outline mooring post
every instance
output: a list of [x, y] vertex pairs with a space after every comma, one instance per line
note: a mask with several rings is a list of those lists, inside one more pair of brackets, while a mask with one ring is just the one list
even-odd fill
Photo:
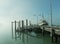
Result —
[[20, 30], [20, 20], [18, 24], [19, 28], [19, 32]]
[[23, 31], [22, 36], [22, 41], [24, 44], [24, 30], [25, 32], [24, 27], [24, 20], [22, 20], [22, 33]]
[[27, 35], [27, 44], [28, 44], [28, 19], [26, 19], [26, 23]]
[[20, 31], [20, 20], [18, 23], [18, 34]]
[[22, 20], [22, 30], [24, 30], [24, 20]]
[[18, 29], [20, 32], [20, 21], [16, 22], [18, 23]]
[[20, 34], [20, 24], [18, 20], [17, 24], [18, 23], [17, 31], [18, 35], [19, 38]]
[[29, 21], [30, 27], [31, 29], [31, 21]]
[[12, 40], [13, 38], [13, 22], [11, 22], [12, 32]]
[[31, 21], [29, 21], [30, 27], [31, 25]]
[[21, 32], [20, 25], [21, 27], [20, 22], [20, 20], [18, 24], [19, 28], [19, 34], [21, 40]]
[[15, 40], [16, 38], [16, 20], [15, 22]]
[[28, 31], [28, 19], [26, 19], [26, 28]]

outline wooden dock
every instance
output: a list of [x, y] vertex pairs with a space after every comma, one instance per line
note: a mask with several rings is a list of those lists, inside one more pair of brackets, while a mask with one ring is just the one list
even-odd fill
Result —
[[[48, 26], [44, 26], [36, 25], [32, 25], [30, 21], [30, 25], [28, 25], [28, 20], [26, 20], [26, 26], [24, 25], [24, 21], [23, 20], [21, 21], [17, 21], [19, 22], [15, 21], [11, 23], [12, 25], [12, 39], [14, 34], [13, 31], [15, 31], [15, 36], [14, 36], [16, 40], [17, 33], [19, 33], [21, 37], [21, 32], [26, 32], [24, 33], [33, 32], [39, 33], [38, 32], [43, 34], [41, 35], [45, 35], [47, 33], [48, 34], [49, 32], [49, 36], [51, 32], [52, 34], [52, 38], [53, 42], [55, 37], [55, 41], [58, 41], [59, 36], [60, 38], [60, 28], [57, 28]], [[54, 36], [53, 33], [52, 28], [54, 31]], [[21, 24], [21, 22], [22, 22], [22, 23]], [[21, 25], [22, 25], [22, 26], [21, 27]], [[14, 28], [13, 29], [13, 27], [14, 27]]]

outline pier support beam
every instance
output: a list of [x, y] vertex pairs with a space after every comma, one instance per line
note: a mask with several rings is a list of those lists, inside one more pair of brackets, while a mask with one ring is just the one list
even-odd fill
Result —
[[12, 30], [12, 40], [13, 38], [13, 22], [11, 22]]
[[26, 19], [26, 29], [28, 29], [28, 19]]
[[18, 28], [20, 32], [20, 20], [18, 23]]
[[24, 30], [24, 20], [22, 20], [22, 30]]
[[21, 39], [21, 22], [19, 20], [18, 24], [19, 32], [18, 31], [20, 39]]
[[15, 22], [15, 40], [16, 38], [16, 20]]
[[31, 29], [31, 21], [29, 21], [30, 27]]

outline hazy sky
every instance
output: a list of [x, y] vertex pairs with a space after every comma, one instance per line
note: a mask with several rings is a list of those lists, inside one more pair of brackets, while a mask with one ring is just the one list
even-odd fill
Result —
[[[26, 20], [27, 19], [31, 20], [33, 23], [37, 23], [37, 17], [36, 16], [38, 16], [38, 19], [40, 21], [42, 17], [41, 16], [44, 15], [44, 19], [48, 21], [48, 23], [50, 23], [50, 0], [0, 0], [0, 42], [2, 42], [2, 43], [11, 43], [9, 42], [10, 39], [9, 37], [11, 37], [11, 22], [16, 20], [22, 20], [23, 19], [23, 20]], [[57, 25], [60, 25], [60, 0], [52, 0], [52, 15], [53, 15], [53, 24], [57, 24]], [[8, 40], [8, 42], [5, 41]], [[34, 15], [36, 15], [35, 17]], [[7, 36], [7, 37], [4, 37]], [[41, 15], [39, 16], [39, 15]], [[6, 38], [4, 39], [4, 38]]]
[[[39, 21], [40, 19], [42, 15], [42, 14], [43, 14], [45, 18], [49, 23], [50, 21], [50, 0], [0, 0], [0, 25], [2, 25], [3, 23], [3, 25], [7, 23], [8, 22], [12, 22], [10, 21], [25, 19], [23, 20], [27, 19], [31, 20], [35, 22], [36, 22], [37, 19], [36, 16], [40, 15], [41, 15], [41, 16], [38, 17]], [[52, 4], [53, 12], [52, 10], [53, 16], [53, 24], [60, 24], [60, 20], [59, 22], [60, 16], [60, 0], [52, 0]], [[35, 16], [33, 15], [37, 15]]]

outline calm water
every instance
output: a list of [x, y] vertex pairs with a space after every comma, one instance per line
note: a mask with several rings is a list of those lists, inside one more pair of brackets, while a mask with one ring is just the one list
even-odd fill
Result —
[[0, 26], [0, 44], [41, 44], [39, 43], [43, 44], [43, 40], [41, 36], [41, 38], [32, 37], [22, 33], [21, 36], [21, 40], [20, 38], [16, 39], [18, 40], [12, 39], [11, 26], [10, 22], [7, 26], [7, 23], [6, 22], [6, 25]]
[[[32, 36], [22, 33], [21, 35], [21, 39], [19, 38], [16, 39], [18, 40], [12, 39], [11, 33], [11, 29], [10, 32], [8, 28], [7, 30], [0, 32], [0, 44], [45, 44], [44, 38], [41, 36], [37, 38], [38, 37], [33, 37], [36, 36], [33, 32], [34, 36]], [[47, 38], [47, 40], [48, 40], [48, 39]], [[48, 43], [47, 42], [47, 44], [48, 44]]]
[[[29, 36], [28, 37], [27, 39], [27, 35], [22, 33], [21, 38], [22, 39], [18, 38], [16, 39], [18, 40], [12, 39], [11, 33], [9, 32], [3, 32], [5, 33], [1, 33], [0, 36], [0, 44], [41, 44], [39, 43], [43, 44], [43, 42], [42, 38], [38, 38]], [[8, 30], [7, 29], [7, 31], [8, 31]]]
[[[44, 37], [42, 35], [39, 35], [39, 36], [37, 35], [38, 37], [36, 37], [36, 34], [33, 33], [30, 34], [34, 35], [34, 36], [32, 36], [22, 33], [21, 36], [19, 38], [17, 37], [17, 40], [13, 39], [16, 37], [13, 38], [12, 40], [12, 33], [11, 33], [11, 27], [3, 28], [0, 29], [0, 44], [52, 44], [50, 36], [45, 35]], [[20, 39], [20, 38], [22, 38]], [[34, 37], [35, 36], [35, 37]], [[54, 43], [55, 44], [55, 43]], [[59, 44], [59, 43], [58, 43]]]

